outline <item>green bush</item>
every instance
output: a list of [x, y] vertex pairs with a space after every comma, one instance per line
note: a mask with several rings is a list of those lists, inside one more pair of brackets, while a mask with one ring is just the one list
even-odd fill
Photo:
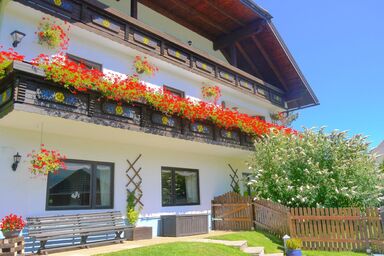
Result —
[[249, 168], [253, 173], [249, 184], [258, 198], [268, 199], [292, 207], [359, 207], [378, 206], [382, 197], [383, 179], [383, 172], [379, 171], [374, 158], [369, 151], [369, 144], [364, 136], [358, 135], [349, 137], [346, 132], [334, 131], [328, 134], [322, 129], [318, 130], [306, 129], [301, 133], [297, 135], [287, 135], [277, 132], [266, 135], [256, 141], [254, 154], [249, 164]]
[[130, 209], [127, 213], [127, 217], [129, 224], [130, 224], [134, 226], [135, 226], [139, 218], [139, 214], [140, 214], [139, 212], [133, 209]]
[[139, 218], [140, 213], [140, 209], [138, 210], [136, 210], [135, 199], [135, 194], [133, 193], [128, 193], [127, 198], [127, 205], [126, 212], [128, 223], [134, 226], [135, 226]]
[[301, 249], [302, 245], [302, 241], [300, 239], [294, 238], [290, 238], [292, 239], [288, 239], [286, 243], [287, 249], [292, 250], [294, 250]]

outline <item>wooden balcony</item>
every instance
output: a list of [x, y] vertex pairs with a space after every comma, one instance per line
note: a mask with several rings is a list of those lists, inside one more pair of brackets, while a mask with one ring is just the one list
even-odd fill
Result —
[[15, 61], [7, 71], [7, 76], [0, 81], [0, 118], [10, 113], [15, 109], [21, 111], [35, 113], [74, 120], [123, 129], [154, 134], [188, 140], [213, 144], [250, 150], [253, 148], [253, 141], [249, 136], [237, 130], [226, 130], [218, 127], [209, 122], [203, 121], [197, 121], [193, 123], [177, 116], [169, 116], [154, 110], [148, 106], [140, 103], [130, 104], [122, 104], [112, 101], [103, 100], [101, 95], [95, 92], [73, 94], [68, 90], [58, 84], [45, 80], [45, 76], [44, 71], [27, 63]]
[[242, 92], [267, 101], [282, 108], [286, 108], [285, 95], [284, 91], [250, 74], [210, 56], [204, 52], [198, 50], [187, 45], [168, 35], [158, 31], [131, 17], [118, 12], [94, 0], [87, 0], [83, 1], [75, 0], [64, 0], [60, 1], [46, 0], [15, 0], [18, 2], [70, 22], [75, 25], [147, 54], [171, 63], [179, 67], [235, 89]]

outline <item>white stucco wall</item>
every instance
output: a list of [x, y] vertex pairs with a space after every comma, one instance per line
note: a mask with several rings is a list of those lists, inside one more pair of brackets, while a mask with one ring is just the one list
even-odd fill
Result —
[[[30, 216], [65, 214], [73, 213], [73, 210], [63, 211], [46, 211], [47, 178], [43, 176], [36, 177], [28, 172], [29, 163], [27, 155], [34, 149], [38, 149], [42, 138], [47, 148], [58, 150], [70, 159], [110, 162], [115, 164], [114, 183], [114, 209], [125, 213], [126, 205], [126, 190], [125, 186], [128, 181], [126, 171], [128, 167], [127, 160], [133, 161], [141, 153], [142, 157], [136, 166], [142, 168], [140, 174], [143, 179], [142, 187], [144, 207], [141, 216], [141, 225], [154, 225], [154, 234], [158, 233], [157, 224], [160, 214], [171, 213], [192, 213], [201, 212], [209, 214], [213, 197], [230, 191], [230, 173], [229, 164], [239, 169], [240, 173], [246, 171], [244, 161], [248, 156], [249, 152], [240, 150], [154, 135], [146, 134], [114, 128], [101, 126], [75, 121], [22, 112], [14, 111], [0, 121], [0, 205], [0, 217], [12, 213], [18, 214], [25, 217]], [[161, 207], [161, 166], [199, 169], [200, 204], [193, 206]], [[11, 168], [13, 157], [18, 152], [23, 157], [17, 171], [13, 172]], [[79, 213], [88, 212], [95, 212], [99, 210], [75, 210]], [[41, 137], [41, 128], [43, 124], [43, 137]]]
[[[201, 98], [201, 89], [203, 83], [214, 84], [220, 86], [223, 94], [220, 100], [224, 100], [228, 106], [235, 106], [239, 107], [239, 111], [247, 113], [251, 115], [262, 115], [269, 119], [269, 113], [283, 110], [253, 95], [247, 95], [224, 85], [219, 84], [206, 78], [177, 67], [169, 63], [150, 56], [149, 60], [157, 66], [158, 66], [160, 71], [153, 77], [142, 77], [148, 82], [158, 86], [167, 85], [185, 91], [187, 96]], [[132, 62], [135, 55], [144, 55], [133, 49], [74, 26], [69, 33], [70, 41], [68, 52], [69, 53], [103, 64], [104, 71], [111, 70], [125, 74], [129, 73], [133, 74]], [[15, 30], [21, 31], [27, 34], [16, 50], [30, 60], [41, 53], [51, 54], [55, 53], [37, 44], [37, 38], [35, 34], [38, 23], [42, 16], [47, 16], [40, 12], [11, 0], [6, 6], [0, 33], [0, 44], [7, 48], [11, 47], [11, 40], [10, 33]], [[167, 21], [157, 20], [156, 24], [162, 24]]]

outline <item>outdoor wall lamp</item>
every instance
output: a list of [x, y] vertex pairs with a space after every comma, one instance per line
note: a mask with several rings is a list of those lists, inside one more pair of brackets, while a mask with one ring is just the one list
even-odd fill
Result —
[[16, 171], [17, 168], [19, 163], [20, 163], [21, 157], [21, 155], [19, 155], [18, 151], [17, 154], [13, 156], [14, 160], [13, 164], [12, 165], [12, 170], [15, 171]]
[[14, 31], [10, 34], [12, 37], [13, 42], [12, 45], [15, 49], [17, 46], [22, 40], [26, 35], [26, 34], [17, 30]]

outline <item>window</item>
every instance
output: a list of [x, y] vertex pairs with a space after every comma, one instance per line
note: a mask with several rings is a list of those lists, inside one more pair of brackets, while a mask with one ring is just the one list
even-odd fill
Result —
[[166, 91], [167, 91], [173, 95], [178, 96], [182, 98], [185, 98], [185, 94], [184, 91], [179, 90], [165, 85], [163, 85], [163, 89]]
[[85, 161], [67, 160], [66, 163], [67, 169], [65, 170], [60, 169], [55, 175], [51, 173], [48, 175], [47, 198], [47, 210], [66, 209], [100, 209], [113, 208], [113, 191], [114, 169], [114, 165], [110, 163], [104, 163]]
[[200, 204], [199, 185], [199, 181], [198, 170], [178, 168], [166, 167], [162, 167], [161, 173], [162, 185], [162, 205], [165, 206], [190, 205], [196, 205]]
[[266, 120], [265, 116], [260, 115], [256, 115], [252, 117], [256, 117], [260, 119], [261, 120], [265, 121]]
[[80, 63], [84, 65], [89, 69], [95, 69], [101, 71], [102, 71], [102, 64], [97, 63], [83, 58], [81, 58], [71, 54], [67, 54], [67, 58], [72, 61], [76, 63], [80, 64]]

